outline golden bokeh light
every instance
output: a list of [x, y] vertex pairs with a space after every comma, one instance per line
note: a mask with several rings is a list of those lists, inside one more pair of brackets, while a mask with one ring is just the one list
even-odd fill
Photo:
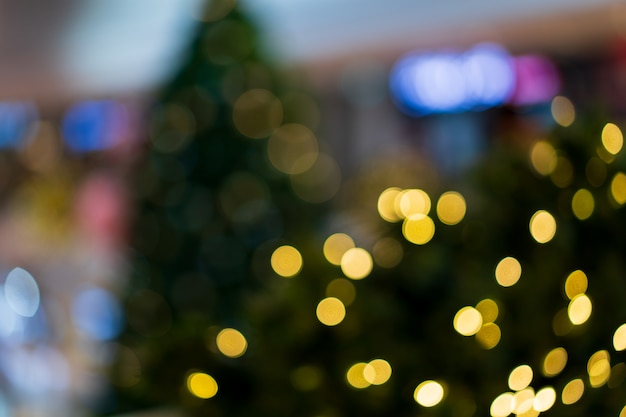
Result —
[[547, 377], [552, 377], [558, 375], [565, 367], [567, 363], [568, 357], [567, 351], [562, 347], [557, 347], [549, 352], [544, 359], [542, 368], [543, 374]]
[[585, 220], [591, 216], [594, 210], [595, 206], [595, 201], [593, 196], [591, 192], [585, 189], [579, 189], [574, 195], [572, 199], [572, 210], [575, 216], [580, 220]]
[[626, 404], [622, 409], [619, 415], [619, 417], [626, 417]]
[[236, 101], [233, 107], [233, 121], [236, 128], [245, 136], [256, 139], [267, 137], [279, 127], [283, 116], [283, 109], [280, 101], [270, 91], [262, 89], [253, 89], [242, 94]]
[[533, 409], [539, 412], [544, 412], [550, 409], [554, 404], [556, 400], [556, 392], [553, 387], [548, 386], [541, 389], [536, 393], [533, 403]]
[[562, 403], [566, 405], [570, 405], [576, 403], [582, 396], [584, 392], [584, 383], [582, 379], [574, 379], [566, 384], [562, 391], [561, 397]]
[[568, 127], [574, 122], [576, 115], [575, 109], [573, 103], [567, 98], [563, 96], [557, 96], [552, 100], [551, 107], [551, 112], [554, 119], [558, 124], [564, 127]]
[[321, 323], [327, 326], [336, 326], [344, 320], [346, 313], [345, 305], [338, 298], [332, 297], [327, 297], [320, 301], [316, 309], [316, 316]]
[[381, 218], [386, 221], [391, 222], [397, 222], [403, 219], [398, 213], [395, 208], [395, 202], [397, 197], [402, 190], [396, 187], [391, 187], [384, 190], [380, 195], [378, 199], [377, 206], [378, 212]]
[[510, 392], [506, 392], [499, 395], [495, 398], [491, 404], [490, 409], [490, 415], [493, 417], [505, 417], [509, 416], [512, 412], [515, 406], [514, 401], [514, 394]]
[[364, 378], [372, 385], [381, 385], [387, 382], [390, 378], [392, 373], [392, 369], [390, 365], [386, 360], [382, 359], [376, 359], [369, 362], [365, 367], [363, 371]]
[[374, 246], [372, 252], [373, 257], [376, 264], [384, 268], [392, 268], [398, 265], [402, 260], [404, 253], [403, 246], [395, 239], [388, 236], [377, 241]]
[[356, 280], [362, 279], [366, 277], [371, 273], [373, 266], [373, 261], [371, 255], [364, 248], [351, 248], [344, 253], [341, 259], [341, 268], [346, 277]]
[[610, 192], [612, 197], [616, 203], [623, 206], [626, 202], [626, 175], [622, 172], [616, 173], [611, 182], [610, 188]]
[[213, 377], [205, 373], [198, 372], [194, 372], [188, 376], [187, 381], [187, 387], [190, 392], [198, 398], [207, 399], [214, 397], [218, 391], [218, 385]]
[[535, 395], [534, 389], [530, 386], [519, 391], [514, 394], [514, 405], [513, 412], [519, 416], [524, 414], [533, 410]]
[[511, 390], [515, 391], [519, 391], [523, 390], [529, 386], [532, 380], [533, 376], [533, 372], [532, 368], [528, 365], [520, 365], [512, 370], [509, 376], [508, 381], [508, 385]]
[[615, 155], [620, 152], [623, 146], [623, 136], [622, 132], [618, 126], [612, 123], [607, 123], [604, 127], [602, 131], [601, 137], [602, 143], [604, 147], [610, 154]]
[[409, 242], [420, 245], [424, 245], [430, 241], [434, 235], [435, 231], [435, 226], [433, 221], [428, 215], [416, 214], [404, 220], [402, 230], [404, 236]]
[[218, 333], [216, 340], [217, 347], [221, 353], [228, 357], [235, 358], [242, 356], [246, 352], [248, 344], [244, 335], [236, 329], [230, 328], [225, 328]]
[[464, 336], [471, 336], [479, 332], [483, 323], [481, 313], [475, 307], [467, 306], [460, 309], [456, 314], [453, 321], [454, 329], [460, 334]]
[[593, 354], [588, 361], [587, 368], [590, 384], [592, 387], [597, 388], [602, 386], [608, 382], [611, 373], [610, 356], [608, 351], [604, 350], [600, 350]]
[[521, 270], [521, 265], [518, 260], [512, 257], [504, 257], [497, 265], [495, 271], [495, 277], [498, 283], [499, 284], [504, 287], [509, 287], [517, 283], [521, 276], [522, 268]]
[[353, 284], [349, 280], [342, 278], [338, 278], [333, 280], [327, 285], [325, 293], [327, 297], [333, 297], [337, 298], [343, 302], [345, 306], [349, 306], [354, 302], [356, 295], [356, 290]]
[[564, 188], [568, 187], [572, 183], [574, 174], [574, 169], [572, 164], [569, 159], [563, 156], [559, 156], [557, 160], [557, 164], [555, 170], [550, 174], [550, 178], [557, 187]]
[[613, 345], [615, 350], [617, 351], [621, 351], [626, 350], [626, 323], [618, 327], [615, 332], [613, 336]]
[[535, 171], [543, 176], [547, 176], [553, 173], [557, 167], [557, 162], [558, 160], [556, 151], [552, 145], [545, 141], [538, 141], [533, 146], [531, 150], [530, 157], [531, 164]]
[[437, 203], [436, 210], [439, 220], [446, 225], [456, 225], [462, 221], [466, 213], [467, 208], [465, 199], [460, 193], [452, 191], [442, 193]]
[[318, 149], [318, 142], [314, 133], [305, 126], [297, 124], [286, 124], [274, 131], [267, 143], [267, 149], [269, 160], [275, 168], [284, 173], [293, 175], [303, 173], [310, 169], [316, 162], [319, 154]]
[[591, 314], [592, 310], [592, 305], [591, 301], [587, 295], [583, 294], [579, 294], [573, 298], [570, 302], [568, 306], [568, 316], [572, 324], [576, 325], [580, 325], [586, 322], [589, 318]]
[[417, 403], [424, 407], [433, 407], [440, 403], [443, 399], [445, 392], [443, 387], [440, 383], [431, 380], [427, 380], [419, 384], [416, 388], [414, 392], [414, 398]]
[[544, 210], [538, 210], [531, 218], [529, 226], [532, 237], [539, 243], [543, 244], [549, 242], [555, 235], [557, 226], [554, 217], [548, 212]]
[[343, 233], [336, 233], [329, 236], [325, 241], [323, 247], [323, 253], [328, 262], [334, 265], [341, 265], [341, 260], [346, 251], [355, 247], [355, 243], [351, 237]]
[[488, 323], [483, 325], [476, 335], [476, 340], [483, 348], [488, 350], [494, 348], [500, 342], [501, 336], [501, 331], [498, 325], [494, 323]]
[[273, 270], [279, 275], [286, 278], [294, 277], [296, 275], [301, 271], [303, 264], [303, 260], [299, 251], [295, 248], [287, 244], [276, 249], [271, 256], [271, 265]]
[[499, 313], [499, 309], [497, 304], [494, 300], [490, 299], [484, 299], [479, 302], [476, 306], [476, 308], [481, 314], [483, 318], [483, 323], [490, 323], [495, 322], [497, 318]]
[[361, 362], [353, 365], [349, 368], [346, 374], [347, 381], [352, 387], [360, 389], [367, 388], [372, 384], [365, 379], [364, 373], [365, 369], [368, 364], [363, 362]]
[[394, 204], [396, 212], [406, 218], [410, 217], [417, 214], [426, 215], [430, 212], [431, 206], [431, 200], [428, 194], [424, 191], [420, 189], [408, 189], [400, 192], [396, 197]]
[[566, 296], [571, 300], [576, 296], [580, 294], [584, 294], [586, 292], [588, 285], [588, 280], [586, 274], [580, 270], [576, 270], [569, 274], [566, 280], [564, 285]]

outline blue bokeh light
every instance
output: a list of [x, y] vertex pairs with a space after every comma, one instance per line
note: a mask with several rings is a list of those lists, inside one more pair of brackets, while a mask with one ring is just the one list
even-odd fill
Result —
[[73, 301], [72, 306], [72, 316], [77, 328], [89, 337], [95, 340], [110, 340], [118, 336], [122, 328], [122, 312], [121, 307], [115, 296], [106, 290], [98, 287], [87, 287], [78, 292]]
[[84, 153], [104, 150], [110, 148], [116, 144], [119, 139], [115, 127], [119, 124], [119, 120], [125, 114], [121, 105], [113, 101], [108, 101], [87, 101], [79, 103], [70, 108], [66, 113], [62, 123], [62, 129], [63, 137], [66, 143], [71, 150], [78, 153]]
[[28, 135], [31, 128], [38, 118], [38, 113], [36, 108], [32, 103], [26, 102], [0, 102], [0, 148], [16, 148], [20, 146]]

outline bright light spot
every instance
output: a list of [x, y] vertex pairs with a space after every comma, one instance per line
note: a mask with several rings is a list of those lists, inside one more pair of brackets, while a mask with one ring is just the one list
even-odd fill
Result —
[[613, 339], [613, 345], [615, 350], [617, 351], [621, 351], [626, 350], [626, 324], [623, 324], [619, 327], [618, 327], [614, 334]]
[[595, 352], [590, 358], [587, 364], [587, 369], [591, 387], [597, 388], [603, 385], [608, 381], [611, 371], [609, 352], [605, 350], [600, 350], [602, 351]]
[[495, 271], [495, 276], [497, 281], [501, 286], [505, 287], [509, 287], [517, 283], [521, 276], [522, 269], [520, 263], [515, 258], [511, 257], [504, 257], [497, 265]]
[[559, 347], [550, 351], [546, 356], [543, 362], [543, 374], [547, 377], [552, 377], [558, 375], [565, 367], [567, 363], [568, 357], [567, 351], [563, 347]]
[[514, 393], [514, 407], [513, 412], [518, 415], [523, 415], [533, 409], [535, 395], [533, 387], [529, 387]]
[[464, 198], [459, 192], [450, 191], [441, 195], [438, 201], [436, 209], [437, 215], [441, 222], [447, 225], [455, 225], [462, 221], [466, 212], [466, 203]]
[[370, 384], [375, 385], [381, 385], [387, 382], [390, 378], [392, 371], [390, 364], [386, 360], [380, 359], [376, 359], [367, 364], [363, 371], [364, 377]]
[[494, 300], [490, 299], [484, 299], [477, 304], [476, 308], [481, 314], [483, 318], [483, 323], [490, 323], [495, 322], [497, 318], [499, 313], [499, 309], [497, 304]]
[[414, 398], [416, 402], [424, 407], [432, 407], [440, 403], [444, 396], [444, 391], [443, 387], [440, 383], [431, 380], [427, 380], [419, 384], [416, 388], [414, 392]]
[[626, 175], [621, 172], [617, 172], [611, 182], [610, 188], [611, 194], [614, 200], [620, 205], [624, 205], [626, 202]]
[[552, 145], [545, 141], [538, 141], [533, 146], [531, 150], [530, 157], [531, 163], [534, 169], [540, 174], [544, 176], [547, 176], [553, 173], [556, 169], [558, 160], [556, 151]]
[[626, 417], [626, 406], [624, 406], [621, 411], [619, 415], [619, 417]]
[[88, 336], [96, 340], [109, 340], [115, 338], [119, 334], [122, 329], [122, 319], [123, 315], [121, 307], [115, 296], [109, 292], [101, 288], [95, 287], [89, 287], [78, 292], [72, 303], [72, 318], [77, 327]]
[[352, 304], [356, 296], [356, 290], [353, 284], [349, 280], [342, 278], [338, 278], [333, 280], [327, 285], [326, 290], [326, 297], [334, 297], [339, 299], [343, 302], [346, 307]]
[[560, 79], [559, 74], [554, 64], [544, 57], [535, 55], [526, 55], [513, 58], [515, 67], [516, 79], [514, 92], [508, 101], [515, 105], [521, 106], [540, 103], [550, 102], [557, 93], [560, 87]]
[[402, 214], [403, 217], [407, 218], [417, 214], [426, 215], [429, 213], [431, 206], [431, 200], [428, 194], [424, 191], [420, 189], [409, 189], [400, 192], [396, 198], [394, 204], [396, 211]]
[[359, 248], [352, 248], [345, 252], [341, 259], [341, 268], [343, 272], [347, 277], [355, 280], [359, 280], [365, 278], [371, 273], [373, 266], [373, 261], [371, 256], [365, 249]]
[[537, 392], [534, 399], [533, 406], [535, 410], [540, 412], [544, 412], [550, 409], [554, 404], [556, 400], [556, 393], [553, 387], [544, 387]]
[[399, 222], [402, 218], [396, 211], [395, 206], [395, 202], [396, 198], [402, 190], [396, 187], [391, 187], [384, 190], [379, 196], [377, 206], [379, 214], [383, 220], [390, 222]]
[[4, 287], [5, 297], [8, 305], [14, 312], [24, 317], [31, 317], [35, 315], [40, 305], [40, 292], [36, 281], [30, 273], [22, 268], [16, 267], [8, 273]]
[[213, 397], [217, 394], [218, 388], [217, 383], [214, 378], [207, 374], [198, 372], [196, 372], [189, 375], [187, 379], [187, 387], [190, 392], [194, 395], [200, 398], [204, 399], [208, 399]]
[[553, 183], [557, 186], [561, 188], [565, 188], [569, 186], [573, 180], [574, 170], [572, 163], [565, 157], [559, 156], [557, 160], [557, 164], [555, 169], [550, 176]]
[[512, 412], [514, 408], [514, 394], [509, 392], [501, 394], [493, 400], [490, 409], [490, 415], [493, 417], [505, 417], [509, 416]]
[[244, 135], [248, 137], [257, 139], [266, 137], [273, 133], [280, 125], [283, 117], [283, 109], [281, 103], [270, 91], [262, 89], [254, 89], [245, 92], [236, 100], [233, 109], [233, 121], [236, 128]]
[[380, 239], [376, 242], [373, 248], [373, 257], [376, 264], [384, 268], [392, 268], [396, 266], [401, 262], [404, 253], [402, 245], [395, 239], [390, 237]]
[[478, 310], [471, 306], [467, 306], [460, 309], [456, 314], [453, 321], [454, 329], [463, 336], [471, 336], [479, 332], [483, 323], [482, 315]]
[[561, 397], [563, 404], [570, 405], [576, 403], [582, 396], [584, 392], [584, 382], [580, 379], [574, 379], [565, 385], [563, 389]]
[[619, 127], [612, 123], [607, 123], [604, 127], [602, 131], [602, 143], [604, 147], [610, 154], [615, 155], [622, 149], [623, 143], [623, 135]]
[[483, 325], [476, 335], [476, 340], [483, 348], [488, 350], [494, 348], [499, 342], [501, 338], [501, 331], [498, 325], [494, 323], [488, 323]]
[[564, 127], [568, 127], [574, 122], [576, 114], [574, 106], [572, 102], [568, 98], [561, 96], [557, 96], [552, 100], [551, 109], [552, 115], [555, 121], [560, 125]]
[[361, 362], [363, 363], [357, 363], [351, 366], [348, 370], [346, 376], [348, 383], [355, 388], [361, 389], [366, 388], [371, 385], [366, 379], [364, 375], [364, 370], [368, 364]]
[[589, 318], [591, 314], [592, 310], [592, 304], [590, 299], [584, 294], [579, 294], [573, 298], [570, 302], [568, 306], [568, 316], [573, 325], [579, 325], [585, 323]]
[[408, 241], [415, 244], [422, 245], [428, 243], [434, 235], [435, 229], [434, 223], [430, 217], [425, 215], [415, 215], [404, 220], [402, 230], [403, 234]]
[[532, 380], [533, 376], [533, 372], [531, 367], [527, 365], [520, 365], [511, 371], [508, 380], [508, 385], [511, 390], [515, 391], [519, 391], [523, 390], [529, 386]]
[[538, 210], [531, 218], [529, 226], [532, 237], [539, 243], [547, 243], [553, 238], [556, 232], [556, 222], [553, 216], [548, 212], [544, 210]]
[[572, 210], [575, 216], [580, 220], [585, 220], [591, 216], [593, 212], [595, 207], [595, 203], [594, 198], [591, 192], [585, 189], [579, 189], [574, 195], [572, 201]]
[[342, 322], [345, 317], [346, 313], [345, 307], [343, 303], [338, 298], [332, 297], [327, 297], [319, 302], [316, 310], [316, 314], [319, 321], [323, 324], [327, 326], [333, 326], [337, 325]]
[[118, 142], [121, 136], [119, 134], [119, 126], [127, 116], [125, 108], [119, 104], [113, 101], [85, 101], [77, 104], [71, 107], [64, 116], [62, 123], [62, 131], [63, 137], [68, 146], [72, 151], [80, 153], [98, 151], [112, 147]]
[[293, 277], [299, 273], [302, 267], [303, 263], [302, 257], [299, 251], [295, 248], [291, 246], [286, 245], [278, 248], [274, 251], [271, 257], [271, 265], [274, 271], [280, 276], [288, 278]]
[[323, 251], [324, 255], [329, 262], [334, 265], [340, 265], [342, 256], [344, 255], [346, 251], [355, 247], [355, 244], [351, 237], [343, 233], [335, 233], [327, 238], [323, 246]]
[[588, 280], [586, 274], [580, 270], [576, 270], [569, 274], [565, 282], [565, 287], [564, 285], [566, 296], [571, 300], [576, 296], [580, 294], [584, 294], [586, 292], [588, 285]]
[[282, 172], [293, 175], [303, 173], [313, 167], [318, 157], [318, 142], [314, 133], [305, 126], [297, 124], [286, 124], [277, 129], [271, 136], [267, 144], [267, 150], [269, 159], [273, 166]]
[[248, 344], [246, 339], [242, 333], [235, 329], [231, 328], [225, 328], [218, 333], [216, 340], [217, 347], [221, 353], [228, 357], [235, 358], [242, 356], [246, 352]]

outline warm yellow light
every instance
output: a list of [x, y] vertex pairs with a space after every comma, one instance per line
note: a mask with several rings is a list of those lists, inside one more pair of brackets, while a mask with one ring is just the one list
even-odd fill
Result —
[[511, 371], [508, 380], [508, 385], [511, 390], [515, 391], [519, 391], [523, 390], [529, 386], [531, 382], [533, 377], [533, 373], [532, 368], [528, 365], [520, 365]]
[[572, 102], [568, 98], [561, 96], [556, 96], [553, 100], [551, 104], [551, 109], [552, 115], [555, 121], [560, 125], [564, 127], [568, 127], [574, 122], [576, 114], [574, 106]]
[[456, 314], [454, 318], [453, 323], [455, 330], [459, 333], [464, 336], [470, 336], [475, 334], [479, 332], [483, 323], [482, 320], [482, 316], [479, 311], [474, 308], [475, 307], [467, 306], [460, 309]]
[[587, 369], [591, 387], [597, 388], [604, 385], [608, 381], [611, 371], [609, 352], [605, 350], [601, 350], [594, 353], [590, 358], [587, 364]]
[[573, 325], [579, 325], [585, 323], [589, 318], [591, 314], [592, 310], [592, 304], [590, 299], [584, 294], [579, 294], [573, 298], [570, 302], [568, 306], [568, 316]]
[[300, 174], [310, 169], [315, 163], [319, 155], [317, 138], [314, 133], [304, 126], [297, 124], [286, 124], [275, 130], [268, 141], [267, 146], [268, 157], [273, 166], [280, 171], [289, 174]]
[[533, 409], [535, 394], [533, 387], [529, 387], [514, 393], [514, 407], [513, 412], [519, 416], [525, 414]]
[[337, 298], [343, 302], [346, 307], [352, 304], [356, 296], [356, 290], [353, 284], [349, 280], [342, 278], [338, 278], [333, 280], [327, 285], [326, 290], [326, 297], [333, 297]]
[[556, 222], [553, 216], [548, 212], [544, 210], [538, 210], [531, 218], [529, 226], [532, 237], [539, 243], [547, 243], [553, 238], [556, 232]]
[[601, 137], [603, 146], [610, 154], [615, 155], [620, 152], [623, 146], [623, 135], [619, 127], [612, 123], [607, 123], [603, 128]]
[[373, 261], [371, 256], [365, 249], [359, 248], [351, 248], [344, 253], [341, 259], [341, 267], [342, 271], [347, 277], [355, 280], [359, 280], [365, 278], [371, 273], [373, 266]]
[[384, 190], [380, 195], [378, 199], [378, 205], [377, 203], [378, 212], [382, 219], [389, 222], [398, 222], [403, 218], [396, 211], [395, 206], [395, 202], [396, 198], [402, 190], [396, 187], [391, 187]]
[[216, 338], [216, 344], [221, 353], [229, 357], [234, 358], [242, 356], [246, 352], [248, 344], [246, 339], [242, 333], [235, 329], [227, 328], [219, 332]]
[[483, 325], [476, 335], [476, 339], [479, 344], [485, 349], [491, 349], [495, 347], [499, 342], [501, 338], [501, 331], [498, 325], [494, 323], [488, 323]]
[[493, 417], [505, 417], [509, 416], [512, 412], [514, 408], [514, 393], [507, 392], [500, 395], [494, 399], [490, 407], [490, 415]]
[[218, 385], [214, 378], [207, 374], [198, 372], [196, 372], [189, 375], [187, 379], [187, 387], [190, 392], [194, 395], [200, 398], [204, 399], [208, 399], [213, 397], [217, 394], [218, 390]]
[[455, 225], [462, 221], [466, 213], [466, 203], [464, 198], [459, 192], [450, 191], [441, 195], [438, 201], [436, 209], [439, 220], [446, 225]]
[[323, 247], [323, 251], [324, 255], [329, 262], [334, 265], [341, 265], [341, 259], [345, 252], [350, 249], [355, 247], [355, 243], [351, 237], [343, 233], [335, 233], [328, 237], [324, 243]]
[[626, 406], [624, 406], [621, 411], [619, 415], [619, 417], [626, 417]]
[[360, 389], [366, 388], [372, 385], [366, 379], [364, 375], [364, 371], [367, 365], [367, 363], [360, 362], [353, 365], [348, 369], [346, 376], [348, 382], [352, 387]]
[[242, 94], [236, 101], [233, 107], [233, 121], [236, 128], [244, 135], [251, 138], [263, 138], [269, 136], [273, 131], [279, 127], [283, 116], [283, 111], [281, 103], [270, 91], [262, 89], [253, 89]]
[[552, 377], [558, 375], [565, 367], [567, 363], [568, 357], [567, 351], [563, 347], [559, 347], [550, 351], [546, 356], [543, 362], [543, 374], [548, 377]]
[[544, 387], [537, 392], [535, 396], [533, 404], [533, 408], [537, 411], [544, 412], [550, 409], [554, 404], [556, 400], [556, 393], [553, 387]]
[[616, 173], [611, 182], [610, 189], [611, 195], [615, 201], [620, 205], [624, 205], [626, 202], [626, 175], [621, 172]]
[[531, 150], [530, 157], [531, 163], [533, 167], [539, 174], [547, 176], [553, 173], [557, 166], [557, 155], [556, 151], [552, 145], [545, 141], [538, 141], [533, 146]]
[[416, 214], [426, 215], [429, 213], [431, 206], [431, 200], [428, 194], [424, 191], [420, 189], [408, 189], [399, 193], [395, 201], [396, 212], [400, 213], [404, 218], [410, 217]]
[[434, 223], [430, 217], [425, 215], [416, 214], [411, 217], [404, 220], [402, 230], [403, 234], [408, 241], [415, 244], [422, 245], [428, 243], [434, 235], [435, 229]]
[[483, 323], [490, 323], [495, 322], [497, 318], [499, 313], [499, 309], [497, 304], [494, 300], [490, 299], [484, 299], [479, 302], [476, 306], [476, 308], [481, 314], [483, 318]]
[[338, 298], [332, 297], [327, 297], [319, 302], [316, 311], [317, 319], [323, 324], [327, 326], [335, 326], [342, 322], [346, 314], [345, 306]]
[[584, 382], [580, 379], [574, 379], [564, 386], [561, 397], [563, 404], [570, 405], [576, 403], [582, 396], [584, 392]]
[[440, 403], [444, 396], [444, 389], [442, 385], [435, 381], [429, 380], [421, 383], [417, 386], [414, 392], [414, 398], [416, 402], [424, 407], [432, 407]]
[[376, 264], [384, 268], [392, 268], [398, 265], [402, 260], [404, 253], [402, 246], [396, 239], [389, 237], [380, 239], [376, 242], [373, 248], [373, 257]]
[[522, 268], [521, 270], [521, 265], [518, 260], [512, 257], [504, 257], [497, 265], [495, 271], [495, 276], [497, 281], [501, 286], [505, 287], [509, 287], [517, 283], [521, 276]]
[[588, 285], [588, 280], [586, 274], [580, 270], [576, 270], [569, 274], [565, 282], [565, 292], [567, 297], [571, 300], [576, 296], [580, 294], [584, 294], [586, 292]]
[[372, 385], [381, 385], [387, 382], [391, 378], [392, 369], [390, 365], [386, 360], [382, 359], [375, 359], [367, 364], [363, 371], [364, 378]]
[[303, 263], [302, 257], [299, 251], [295, 248], [291, 246], [286, 245], [278, 248], [274, 251], [271, 257], [271, 265], [274, 271], [280, 276], [288, 278], [293, 277], [299, 273], [302, 267]]
[[594, 210], [595, 206], [595, 201], [593, 196], [591, 192], [585, 189], [579, 189], [574, 195], [572, 199], [572, 210], [575, 216], [580, 220], [585, 220], [591, 216]]
[[626, 350], [626, 324], [622, 324], [622, 325], [618, 327], [614, 334], [613, 339], [613, 345], [615, 350], [617, 351], [621, 351]]

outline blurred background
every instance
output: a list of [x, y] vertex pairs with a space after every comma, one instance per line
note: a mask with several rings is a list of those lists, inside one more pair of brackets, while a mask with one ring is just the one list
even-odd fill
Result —
[[242, 0], [56, 0], [38, 1], [0, 0], [0, 403], [0, 417], [120, 415], [131, 416], [259, 416], [443, 415], [626, 415], [623, 384], [626, 366], [619, 355], [626, 347], [623, 266], [626, 191], [621, 130], [626, 112], [626, 4], [618, 0], [530, 0], [513, 4], [483, 0], [412, 1]]

